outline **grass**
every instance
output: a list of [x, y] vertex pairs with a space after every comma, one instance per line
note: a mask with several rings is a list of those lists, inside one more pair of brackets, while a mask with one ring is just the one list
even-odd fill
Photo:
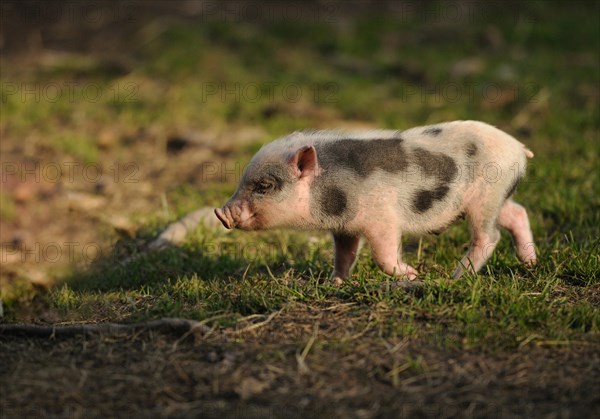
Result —
[[[540, 244], [541, 263], [535, 268], [527, 269], [518, 264], [507, 237], [482, 273], [451, 281], [448, 274], [460, 254], [465, 235], [465, 225], [453, 227], [442, 240], [426, 237], [423, 242], [423, 260], [417, 263], [424, 277], [426, 287], [414, 294], [390, 287], [389, 279], [375, 267], [366, 250], [362, 252], [353, 280], [338, 290], [325, 281], [330, 267], [332, 252], [328, 237], [321, 234], [308, 237], [304, 234], [284, 232], [268, 233], [251, 233], [235, 232], [225, 235], [218, 231], [199, 228], [182, 248], [165, 250], [145, 257], [122, 267], [115, 267], [114, 255], [85, 272], [76, 274], [46, 296], [50, 308], [61, 313], [66, 321], [83, 321], [97, 318], [134, 321], [158, 317], [183, 317], [203, 320], [224, 312], [233, 319], [253, 314], [266, 314], [296, 305], [317, 305], [321, 303], [355, 303], [360, 311], [375, 307], [382, 310], [385, 322], [378, 325], [384, 337], [413, 336], [439, 343], [493, 350], [518, 348], [522, 344], [541, 343], [550, 341], [595, 340], [600, 330], [600, 314], [597, 308], [598, 276], [597, 239], [580, 244], [568, 238]], [[407, 254], [408, 258], [415, 262], [415, 254]]]
[[[8, 321], [19, 321], [37, 297], [62, 321], [131, 321], [172, 316], [206, 320], [220, 315], [219, 327], [229, 327], [246, 316], [322, 304], [353, 304], [351, 315], [362, 327], [377, 328], [382, 338], [406, 337], [423, 339], [445, 348], [476, 348], [488, 351], [515, 350], [524, 345], [598, 341], [600, 330], [599, 232], [600, 196], [598, 177], [598, 49], [597, 24], [583, 8], [560, 5], [541, 9], [532, 4], [526, 11], [538, 24], [513, 27], [509, 16], [497, 16], [492, 25], [502, 42], [490, 46], [490, 27], [483, 22], [462, 29], [451, 24], [419, 28], [419, 36], [412, 36], [415, 25], [408, 21], [359, 19], [348, 33], [321, 22], [308, 30], [304, 25], [205, 24], [169, 23], [139, 34], [132, 42], [136, 66], [126, 74], [111, 74], [100, 61], [69, 66], [69, 62], [21, 76], [12, 72], [10, 81], [44, 83], [70, 81], [76, 74], [81, 82], [75, 90], [75, 102], [64, 95], [56, 102], [42, 100], [33, 106], [18, 95], [3, 95], [3, 125], [12, 142], [32, 131], [47, 136], [45, 144], [52, 156], [94, 163], [108, 156], [95, 141], [98, 127], [109, 123], [129, 133], [144, 126], [222, 130], [232, 126], [261, 126], [267, 133], [260, 143], [292, 130], [356, 120], [386, 128], [403, 128], [441, 120], [476, 118], [503, 127], [526, 143], [536, 154], [527, 181], [520, 186], [515, 198], [528, 209], [539, 249], [540, 265], [530, 269], [520, 266], [506, 234], [483, 272], [452, 282], [449, 277], [468, 240], [466, 224], [457, 225], [438, 238], [424, 237], [417, 257], [417, 238], [405, 239], [406, 259], [422, 273], [426, 285], [416, 293], [394, 290], [364, 249], [351, 282], [338, 289], [326, 283], [332, 260], [331, 240], [324, 234], [290, 232], [246, 233], [198, 228], [181, 246], [145, 256], [122, 266], [119, 261], [141, 250], [140, 243], [156, 234], [162, 225], [199, 206], [221, 204], [234, 189], [234, 183], [205, 182], [199, 189], [184, 180], [166, 192], [170, 220], [149, 212], [135, 237], [121, 240], [103, 258], [87, 268], [76, 268], [43, 295], [25, 286], [4, 293]], [[221, 156], [221, 161], [245, 163], [260, 144], [253, 142]], [[481, 60], [481, 69], [462, 75], [453, 70], [465, 57]], [[518, 92], [516, 97], [506, 101], [486, 99], [485, 89], [492, 85], [502, 93]], [[98, 101], [82, 99], [86, 86], [94, 84], [104, 93]], [[396, 367], [420, 371], [428, 368], [418, 357]], [[2, 194], [2, 216], [16, 217], [11, 199]], [[297, 101], [287, 100], [282, 86], [293, 85], [303, 94]], [[456, 85], [463, 96], [458, 100], [448, 100], [449, 85]], [[248, 100], [250, 82], [259, 86], [258, 100]], [[108, 157], [127, 152], [127, 144], [109, 151]]]

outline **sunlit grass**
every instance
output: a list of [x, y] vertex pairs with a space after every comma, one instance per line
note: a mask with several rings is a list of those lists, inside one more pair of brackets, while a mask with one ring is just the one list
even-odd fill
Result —
[[[329, 302], [355, 304], [356, 322], [378, 328], [382, 337], [403, 336], [423, 338], [445, 347], [513, 348], [534, 342], [597, 339], [600, 332], [599, 289], [600, 182], [597, 175], [599, 118], [597, 53], [600, 41], [580, 43], [581, 34], [597, 33], [596, 23], [575, 9], [548, 18], [547, 10], [531, 5], [537, 23], [515, 25], [510, 16], [498, 17], [495, 28], [501, 41], [495, 48], [484, 45], [491, 29], [484, 25], [448, 29], [454, 36], [440, 37], [439, 27], [421, 28], [418, 36], [409, 36], [415, 24], [366, 17], [345, 31], [328, 24], [205, 25], [169, 24], [134, 38], [134, 68], [125, 75], [108, 74], [100, 65], [71, 62], [24, 77], [23, 83], [49, 83], [79, 77], [72, 101], [66, 95], [58, 101], [41, 100], [33, 106], [18, 94], [3, 95], [3, 123], [23, 144], [40, 143], [57, 156], [93, 163], [107, 157], [96, 141], [98, 129], [115, 126], [126, 133], [157, 125], [166, 132], [182, 127], [221, 131], [235, 127], [262, 127], [266, 134], [261, 143], [291, 130], [329, 126], [351, 121], [397, 129], [443, 120], [480, 119], [508, 130], [535, 151], [527, 179], [520, 185], [515, 198], [528, 209], [540, 256], [540, 265], [530, 269], [520, 266], [506, 234], [488, 265], [479, 273], [452, 282], [448, 277], [464, 252], [468, 237], [467, 224], [460, 223], [439, 237], [424, 237], [419, 255], [416, 238], [405, 238], [405, 259], [420, 270], [425, 287], [414, 293], [393, 288], [363, 249], [352, 279], [339, 290], [326, 282], [334, 254], [327, 234], [287, 232], [247, 233], [197, 228], [181, 247], [144, 255], [124, 264], [125, 258], [144, 252], [141, 242], [155, 236], [165, 224], [201, 206], [220, 204], [235, 190], [234, 182], [202, 183], [200, 189], [183, 179], [164, 194], [165, 214], [148, 214], [134, 238], [121, 239], [105, 258], [84, 269], [75, 269], [45, 295], [27, 284], [2, 293], [8, 320], [19, 320], [18, 313], [38, 296], [64, 321], [134, 321], [160, 317], [184, 317], [201, 320], [224, 314], [223, 328], [237, 317]], [[482, 90], [491, 85], [520, 95], [503, 105], [482, 99]], [[223, 161], [245, 163], [262, 144], [256, 142], [241, 144], [234, 155], [223, 155]], [[474, 56], [483, 62], [481, 72], [457, 77], [455, 63]], [[2, 194], [2, 219], [10, 221], [17, 211], [11, 199]], [[451, 82], [463, 90], [461, 100], [451, 101], [441, 93]], [[296, 101], [288, 100], [282, 88], [292, 84], [303, 95]], [[86, 86], [97, 85], [103, 94], [97, 101], [84, 96]], [[246, 86], [259, 86], [257, 100], [248, 100]], [[113, 149], [116, 156], [134, 146], [118, 142]], [[409, 361], [409, 368], [419, 371], [426, 368], [418, 358]], [[526, 126], [515, 123], [516, 116], [525, 115]]]

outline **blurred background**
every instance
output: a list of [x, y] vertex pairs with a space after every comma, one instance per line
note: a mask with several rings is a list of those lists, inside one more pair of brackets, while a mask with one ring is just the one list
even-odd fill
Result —
[[154, 234], [160, 227], [199, 207], [219, 205], [233, 192], [242, 167], [260, 145], [292, 130], [319, 128], [404, 128], [453, 119], [481, 119], [516, 136], [536, 153], [529, 187], [536, 233], [542, 241], [568, 232], [583, 241], [598, 224], [598, 152], [600, 44], [598, 1], [266, 1], [24, 1], [1, 2], [1, 95], [0, 145], [2, 169], [0, 238], [2, 245], [1, 294], [5, 302], [26, 297], [40, 287], [48, 287], [77, 267], [85, 266], [123, 239], [135, 240]]

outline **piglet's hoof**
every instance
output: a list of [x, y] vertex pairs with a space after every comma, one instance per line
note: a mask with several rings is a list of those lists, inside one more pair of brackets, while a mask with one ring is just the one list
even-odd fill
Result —
[[[332, 286], [339, 288], [341, 288], [347, 281], [340, 277], [337, 276], [335, 277], [330, 278], [330, 282]], [[349, 281], [349, 283], [353, 286], [359, 286], [359, 283], [356, 281]]]
[[343, 286], [345, 281], [340, 277], [337, 276], [335, 277], [330, 278], [330, 282], [332, 286], [338, 287], [338, 288]]

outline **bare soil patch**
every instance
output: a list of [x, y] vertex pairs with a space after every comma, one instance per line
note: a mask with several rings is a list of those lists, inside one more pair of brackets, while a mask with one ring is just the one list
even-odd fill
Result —
[[252, 316], [234, 328], [213, 327], [211, 331], [184, 336], [143, 331], [132, 335], [101, 335], [52, 340], [0, 336], [1, 404], [4, 417], [202, 417], [228, 418], [385, 417], [593, 417], [600, 413], [600, 351], [591, 343], [539, 346], [527, 345], [516, 351], [491, 353], [472, 349], [460, 351], [420, 339], [386, 338], [381, 327], [365, 327], [364, 318], [352, 316], [352, 307], [346, 304], [315, 307], [299, 305], [285, 309], [266, 322], [266, 316]]

